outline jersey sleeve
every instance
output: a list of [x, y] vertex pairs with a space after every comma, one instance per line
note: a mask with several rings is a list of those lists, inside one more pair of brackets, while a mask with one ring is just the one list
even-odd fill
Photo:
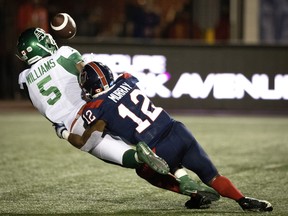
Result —
[[25, 71], [29, 69], [27, 69], [25, 70], [19, 74], [18, 80], [18, 84], [19, 84], [21, 90], [24, 90], [24, 84], [26, 83], [26, 79], [25, 74], [26, 74]]
[[63, 56], [64, 57], [68, 59], [74, 63], [75, 64], [77, 64], [83, 61], [81, 54], [75, 49], [71, 47], [67, 46], [62, 46], [61, 49], [62, 49], [61, 53]]
[[83, 61], [82, 58], [82, 57], [78, 51], [68, 46], [62, 46], [57, 52], [57, 57], [56, 55], [57, 63], [60, 65], [68, 72], [78, 77], [79, 72], [76, 66], [79, 63]]
[[91, 125], [96, 122], [99, 118], [100, 113], [100, 109], [99, 109], [103, 102], [103, 100], [96, 99], [91, 101], [86, 104], [83, 110], [82, 117], [84, 121], [85, 126]]
[[24, 70], [22, 73], [19, 74], [18, 81], [19, 86], [21, 90], [22, 91], [24, 92], [26, 96], [31, 102], [33, 105], [33, 103], [30, 97], [26, 82], [26, 76], [25, 78], [26, 71], [29, 69]]

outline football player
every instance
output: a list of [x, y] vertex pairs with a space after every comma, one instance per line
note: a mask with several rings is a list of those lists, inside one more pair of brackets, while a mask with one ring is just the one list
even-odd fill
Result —
[[[80, 53], [76, 50], [67, 46], [58, 47], [51, 35], [39, 28], [30, 28], [23, 32], [19, 37], [17, 45], [18, 57], [27, 64], [28, 68], [21, 72], [19, 76], [19, 85], [27, 94], [35, 108], [54, 125], [58, 136], [67, 139], [70, 132], [80, 135], [84, 132], [83, 121], [81, 116], [85, 102], [82, 98], [82, 91], [78, 82], [78, 75], [84, 65]], [[141, 142], [136, 146], [136, 151], [117, 137], [102, 133], [103, 127], [97, 123], [93, 127], [94, 131], [90, 133], [85, 143], [79, 145], [75, 144], [74, 146], [79, 149], [89, 153], [98, 158], [107, 162], [112, 163], [128, 168], [137, 168], [140, 164], [144, 167], [148, 165], [160, 175], [155, 178], [159, 187], [169, 187], [170, 190], [175, 190], [181, 185], [181, 193], [186, 194], [191, 194], [190, 191], [196, 187], [200, 190], [198, 185], [186, 178], [180, 180], [168, 175], [161, 175], [167, 173], [169, 169], [166, 162], [153, 153], [145, 143]], [[195, 196], [193, 203], [195, 208], [202, 207], [206, 204], [205, 198]], [[139, 177], [148, 178], [146, 174]], [[206, 191], [205, 186], [200, 189]], [[174, 185], [178, 186], [174, 189]], [[186, 171], [182, 170], [182, 173]]]
[[[138, 79], [127, 73], [123, 73], [115, 81], [112, 73], [108, 67], [98, 62], [91, 62], [86, 64], [81, 73], [79, 79], [80, 84], [83, 90], [91, 96], [91, 100], [84, 106], [82, 116], [87, 127], [82, 137], [72, 134], [67, 137], [69, 141], [78, 145], [83, 145], [94, 130], [93, 128], [95, 124], [101, 124], [103, 129], [107, 130], [107, 133], [119, 136], [133, 144], [143, 141], [169, 164], [171, 172], [179, 179], [187, 178], [186, 173], [178, 166], [182, 166], [196, 173], [203, 182], [217, 191], [221, 196], [233, 199], [240, 205], [243, 210], [258, 211], [272, 211], [273, 207], [268, 201], [260, 200], [244, 196], [238, 188], [226, 177], [220, 174], [203, 149], [192, 134], [182, 123], [175, 120], [164, 110], [160, 107], [156, 107], [144, 93], [137, 87]], [[145, 166], [137, 169], [138, 174], [151, 183], [157, 186], [161, 186], [153, 171], [148, 172]], [[206, 196], [211, 199], [211, 195], [210, 191], [197, 191], [197, 188], [194, 193]], [[180, 186], [175, 185], [175, 191], [182, 190]], [[192, 204], [188, 201], [186, 204], [187, 207]]]
[[[67, 46], [58, 47], [52, 36], [40, 28], [30, 28], [23, 32], [18, 39], [17, 48], [18, 52], [17, 56], [28, 65], [29, 68], [20, 73], [19, 78], [20, 89], [24, 89], [32, 103], [44, 117], [54, 124], [58, 131], [68, 128], [72, 132], [80, 135], [84, 132], [83, 121], [80, 116], [85, 102], [81, 97], [81, 89], [78, 82], [78, 75], [84, 64], [80, 53], [76, 50]], [[136, 168], [140, 164], [144, 162], [160, 173], [166, 173], [169, 171], [166, 162], [153, 153], [145, 143], [139, 143], [136, 148], [136, 151], [120, 139], [113, 138], [108, 134], [102, 137], [102, 133], [98, 130], [91, 135], [90, 139], [85, 145], [76, 147], [102, 160], [128, 168]], [[96, 140], [102, 140], [96, 145]]]

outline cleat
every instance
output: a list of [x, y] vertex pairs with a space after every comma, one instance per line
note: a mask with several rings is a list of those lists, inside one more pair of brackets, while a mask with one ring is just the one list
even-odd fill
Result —
[[191, 195], [190, 201], [189, 199], [185, 204], [185, 207], [189, 209], [206, 209], [210, 208], [211, 200], [206, 197], [199, 194], [195, 194]]
[[258, 200], [254, 198], [246, 197], [244, 197], [237, 201], [238, 203], [244, 211], [254, 211], [261, 212], [272, 211], [273, 209], [272, 205], [268, 201], [262, 200]]
[[180, 191], [182, 194], [191, 196], [191, 197], [196, 194], [199, 194], [207, 199], [208, 199], [211, 201], [216, 201], [220, 199], [220, 196], [218, 192], [211, 188], [207, 186], [196, 182], [187, 175], [185, 175], [178, 179], [180, 184]]
[[145, 163], [155, 171], [158, 173], [166, 175], [167, 174], [171, 171], [170, 170], [169, 166], [165, 160], [158, 156], [151, 150], [147, 144], [143, 142], [139, 142], [136, 146], [136, 149], [139, 160], [140, 160]]

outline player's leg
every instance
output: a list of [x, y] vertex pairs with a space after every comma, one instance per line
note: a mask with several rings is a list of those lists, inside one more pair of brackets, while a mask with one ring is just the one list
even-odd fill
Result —
[[[192, 178], [188, 176], [187, 172], [183, 169], [179, 169], [179, 165], [182, 165], [187, 168], [193, 171], [190, 166], [186, 167], [186, 164], [183, 164], [183, 159], [190, 150], [194, 151], [193, 147], [191, 144], [191, 139], [193, 138], [189, 133], [188, 135], [185, 129], [183, 132], [183, 124], [178, 122], [174, 122], [168, 134], [167, 132], [164, 138], [158, 141], [155, 147], [156, 149], [156, 154], [166, 160], [170, 167], [171, 171], [175, 176], [180, 183], [179, 188], [180, 186], [180, 193], [187, 195], [192, 195], [197, 193], [207, 197], [214, 201], [220, 198], [219, 194], [213, 189], [203, 184], [200, 184], [192, 179]], [[191, 157], [189, 158], [187, 165], [190, 165], [192, 159], [193, 161], [192, 166], [198, 166], [193, 163], [199, 163]], [[212, 179], [217, 173], [217, 170], [214, 169], [209, 173]], [[213, 171], [214, 173], [210, 174]]]
[[143, 142], [139, 142], [136, 146], [137, 156], [138, 159], [143, 162], [150, 166], [152, 169], [158, 173], [165, 175], [169, 173], [170, 171], [170, 169], [167, 163], [164, 159], [161, 158], [152, 151], [147, 144]]
[[182, 123], [175, 122], [170, 132], [156, 147], [157, 150], [156, 153], [167, 161], [172, 169], [178, 165], [176, 164], [181, 164], [188, 169], [196, 173], [203, 182], [208, 185], [213, 187], [218, 193], [215, 192], [209, 188], [205, 187], [197, 187], [198, 185], [185, 173], [183, 174], [175, 172], [177, 178], [181, 180], [180, 183], [182, 189], [181, 193], [191, 193], [196, 190], [199, 194], [200, 191], [204, 195], [210, 195], [211, 200], [219, 198], [219, 193], [223, 196], [229, 197], [237, 200], [244, 196], [237, 189], [233, 184], [229, 184], [223, 181], [219, 184], [219, 187], [212, 186], [209, 182], [219, 173], [203, 149], [198, 143], [191, 133], [190, 133]]
[[[142, 163], [146, 163], [156, 171], [162, 174], [166, 174], [169, 172], [169, 168], [166, 162], [161, 158], [156, 155], [145, 143], [141, 142], [136, 145], [136, 151], [132, 149], [130, 145], [126, 144], [123, 140], [116, 136], [113, 136], [107, 133], [103, 134], [99, 132], [93, 132], [90, 137], [89, 146], [88, 144], [81, 147], [81, 150], [88, 152], [92, 155], [106, 162], [116, 164], [122, 166], [126, 168], [134, 168], [138, 167]], [[75, 121], [72, 129], [71, 129], [73, 133], [81, 134], [83, 130], [83, 120], [84, 119], [80, 118]], [[92, 140], [95, 139], [95, 142]], [[101, 140], [99, 143], [99, 139]]]
[[109, 134], [105, 134], [101, 142], [99, 143], [90, 150], [89, 153], [107, 162], [117, 164], [122, 166], [126, 168], [137, 168], [141, 163], [145, 163], [154, 170], [159, 173], [163, 174], [167, 174], [169, 171], [169, 167], [167, 163], [161, 158], [156, 155], [145, 143], [141, 142], [136, 145], [136, 150], [132, 149], [130, 145], [126, 144], [123, 140], [118, 137], [113, 136], [113, 137]]
[[[244, 196], [242, 194], [226, 177], [224, 182], [224, 177], [220, 177], [218, 171], [210, 159], [207, 154], [194, 137], [191, 132], [187, 130], [187, 129], [183, 124], [178, 122], [179, 123], [175, 123], [174, 130], [172, 135], [175, 143], [185, 143], [186, 147], [183, 147], [185, 150], [183, 154], [181, 164], [186, 168], [192, 171], [197, 174], [202, 181], [207, 185], [212, 186], [220, 195], [231, 198], [237, 200]], [[212, 184], [212, 180], [215, 180], [214, 184]], [[161, 154], [157, 150], [157, 154]]]
[[[82, 146], [82, 150], [87, 152], [96, 157], [108, 163], [111, 163], [129, 168], [135, 168], [140, 165], [138, 160], [137, 162], [137, 157], [135, 157], [136, 151], [133, 149], [119, 138], [115, 137], [112, 138], [111, 136], [107, 134], [108, 135], [104, 136], [100, 143], [96, 145], [92, 145], [88, 147]], [[75, 134], [82, 135], [85, 130], [83, 126], [84, 122], [82, 118], [81, 117], [76, 119], [73, 123], [73, 125], [70, 129], [70, 132]], [[99, 137], [103, 135], [99, 133]]]
[[170, 175], [164, 175], [157, 173], [145, 164], [139, 166], [136, 170], [137, 175], [144, 179], [148, 182], [154, 186], [171, 191], [177, 193], [187, 195], [191, 198], [185, 204], [186, 207], [192, 209], [198, 209], [209, 208], [211, 201], [205, 197], [196, 193], [191, 194], [183, 193], [180, 190], [180, 181], [175, 178], [174, 176]]
[[186, 135], [182, 134], [180, 138], [187, 137], [191, 136], [191, 146], [183, 158], [182, 164], [189, 169], [196, 173], [204, 183], [210, 186], [216, 190], [221, 196], [229, 198], [234, 200], [239, 203], [243, 210], [258, 211], [271, 211], [273, 210], [272, 206], [269, 202], [261, 200], [253, 199], [254, 198], [245, 197], [237, 187], [226, 177], [219, 174], [216, 168], [204, 150], [199, 144], [190, 132], [186, 129], [184, 125], [180, 126], [184, 128], [181, 130], [186, 131]]
[[210, 181], [209, 184], [224, 197], [230, 198], [234, 200], [240, 205], [243, 210], [248, 211], [272, 211], [273, 209], [272, 205], [268, 201], [255, 199], [256, 198], [244, 197], [244, 196], [236, 186], [226, 177], [221, 175], [218, 175]]
[[202, 196], [206, 197], [211, 201], [216, 201], [220, 199], [220, 196], [218, 192], [217, 192], [212, 188], [202, 183], [196, 181], [191, 178], [188, 174], [184, 168], [177, 170], [174, 174], [179, 182], [180, 183], [179, 188], [180, 186], [180, 192], [183, 194], [191, 196], [192, 195], [199, 194]]
[[157, 187], [164, 189], [169, 190], [173, 192], [180, 193], [179, 183], [176, 179], [176, 178], [170, 175], [163, 175], [158, 173], [153, 170], [146, 164], [143, 164], [137, 168], [136, 167], [136, 171], [137, 175], [149, 182], [151, 184]]
[[[147, 166], [143, 165], [136, 169], [137, 174], [142, 178], [149, 182], [151, 184], [157, 187], [172, 191], [178, 193], [186, 195], [191, 197], [191, 200], [189, 200], [189, 205], [186, 205], [186, 207], [191, 208], [207, 208], [211, 201], [202, 196], [198, 196], [200, 195], [194, 192], [198, 189], [207, 191], [207, 187], [201, 186], [195, 182], [190, 178], [188, 180], [183, 176], [184, 170], [180, 167], [175, 167], [170, 171], [174, 174], [177, 169], [177, 175], [179, 175], [179, 179], [172, 175], [161, 175], [156, 173]], [[170, 156], [175, 157], [174, 153], [177, 154], [173, 149], [167, 148], [163, 148], [170, 152], [162, 152], [162, 156], [165, 156], [167, 154]], [[212, 193], [218, 197], [215, 199], [220, 199], [218, 193], [212, 190]], [[166, 157], [170, 162], [170, 164], [174, 164], [170, 158], [167, 155]], [[179, 170], [182, 170], [181, 175], [180, 174]], [[185, 186], [182, 185], [185, 181]], [[208, 188], [208, 191], [211, 191], [211, 189]], [[152, 150], [156, 151], [155, 148]], [[189, 175], [186, 173], [187, 177]], [[190, 189], [193, 188], [193, 191]]]

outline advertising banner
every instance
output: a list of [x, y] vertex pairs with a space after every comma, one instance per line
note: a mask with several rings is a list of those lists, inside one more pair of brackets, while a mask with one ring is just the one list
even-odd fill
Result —
[[212, 46], [156, 45], [146, 44], [142, 45], [130, 44], [97, 44], [92, 45], [84, 44], [73, 44], [73, 47], [81, 51], [86, 61], [99, 61], [109, 66], [115, 73], [128, 72], [136, 76], [140, 80], [139, 84], [145, 91], [147, 95], [158, 105], [160, 105], [167, 109], [188, 110], [225, 110], [254, 111], [283, 111], [288, 110], [288, 72], [287, 49], [283, 47], [261, 46]]

